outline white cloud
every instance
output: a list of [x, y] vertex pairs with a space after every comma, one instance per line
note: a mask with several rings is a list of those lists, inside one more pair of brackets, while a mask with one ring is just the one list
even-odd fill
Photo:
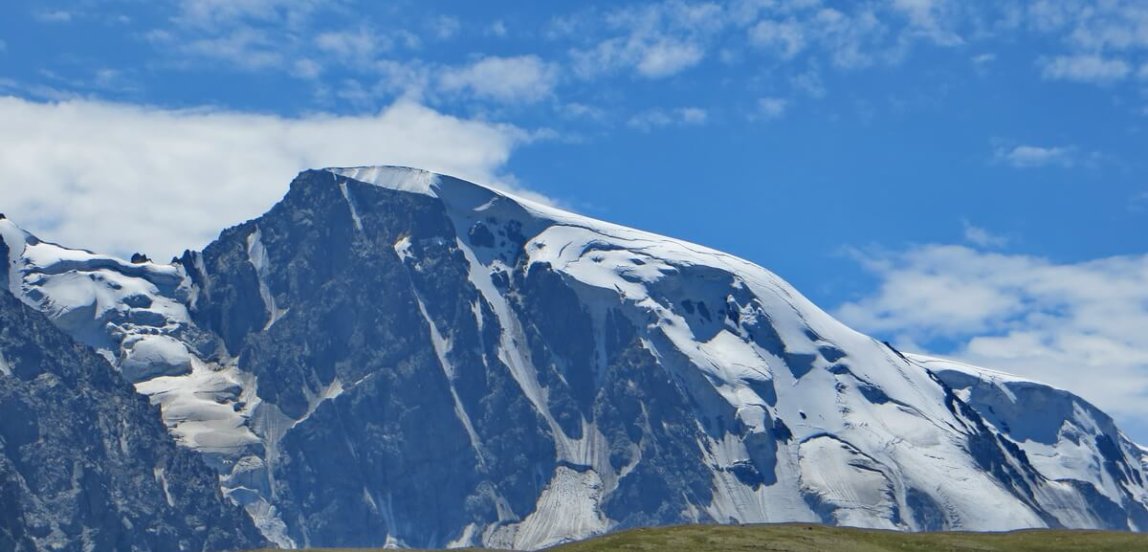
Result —
[[389, 164], [416, 166], [488, 184], [508, 181], [500, 172], [512, 150], [531, 137], [515, 127], [463, 120], [408, 102], [397, 102], [376, 115], [353, 117], [321, 115], [294, 118], [208, 110], [170, 111], [147, 107], [79, 100], [56, 103], [38, 103], [10, 97], [0, 99], [0, 186], [4, 212], [16, 222], [46, 238], [75, 247], [122, 253], [141, 250], [160, 260], [188, 248], [201, 247], [226, 227], [262, 213], [284, 194], [291, 179], [301, 169], [327, 166]]
[[[855, 13], [847, 13], [831, 8], [823, 8], [816, 12], [809, 22], [834, 66], [846, 69], [860, 69], [872, 65], [879, 59], [888, 60], [900, 57], [894, 46], [886, 44], [887, 28], [877, 13], [868, 9], [860, 9]], [[891, 53], [888, 48], [895, 48]]]
[[996, 159], [1004, 162], [1016, 168], [1030, 168], [1050, 166], [1072, 167], [1076, 162], [1076, 149], [1072, 147], [1047, 147], [1027, 145], [1020, 145], [1010, 148], [998, 148], [995, 153]]
[[249, 27], [241, 27], [225, 34], [185, 41], [173, 34], [164, 32], [153, 33], [148, 36], [154, 44], [163, 46], [181, 55], [227, 62], [236, 67], [246, 70], [257, 70], [283, 66], [285, 60], [283, 50], [273, 37], [264, 31]]
[[701, 62], [705, 54], [704, 49], [694, 42], [666, 38], [650, 39], [638, 37], [606, 39], [592, 48], [572, 52], [575, 71], [584, 78], [591, 78], [619, 70], [632, 69], [640, 76], [653, 79], [668, 77], [695, 66]]
[[644, 46], [639, 53], [636, 68], [640, 75], [651, 78], [659, 78], [669, 76], [696, 65], [701, 61], [704, 55], [703, 50], [698, 46], [689, 42], [661, 41]]
[[702, 108], [692, 107], [683, 107], [671, 110], [655, 109], [648, 110], [631, 117], [626, 124], [632, 128], [644, 131], [670, 126], [702, 125], [708, 121], [708, 112]]
[[1097, 2], [1054, 0], [1036, 0], [1029, 5], [1029, 19], [1039, 31], [1052, 33], [1059, 33], [1066, 44], [1083, 52], [1120, 51], [1142, 50], [1148, 47], [1148, 5], [1140, 0], [1105, 0]]
[[550, 96], [557, 82], [557, 68], [533, 55], [514, 57], [485, 57], [467, 66], [459, 68], [449, 68], [442, 71], [439, 76], [439, 84], [442, 89], [449, 92], [467, 91], [481, 98], [507, 102], [536, 102]]
[[783, 59], [792, 59], [806, 47], [803, 27], [792, 19], [784, 21], [763, 20], [749, 29], [749, 39], [753, 45], [775, 51]]
[[1054, 80], [1064, 80], [1097, 84], [1109, 84], [1126, 78], [1132, 70], [1129, 64], [1123, 60], [1107, 58], [1097, 55], [1084, 54], [1069, 56], [1058, 56], [1041, 62], [1043, 78]]
[[576, 48], [571, 52], [576, 73], [586, 79], [617, 71], [632, 70], [640, 77], [655, 79], [672, 76], [698, 65], [706, 57], [709, 41], [729, 24], [722, 6], [714, 3], [693, 3], [678, 1], [669, 1], [622, 8], [601, 15], [561, 18], [552, 25], [551, 35], [590, 41], [590, 47]]
[[1108, 411], [1129, 420], [1148, 417], [1148, 299], [1148, 255], [1121, 256], [1076, 263], [1058, 263], [1036, 257], [982, 252], [962, 246], [928, 245], [901, 252], [859, 256], [865, 267], [880, 279], [879, 287], [867, 296], [837, 308], [836, 315], [860, 331], [876, 333], [912, 348], [925, 344], [929, 352], [956, 357], [978, 365], [1007, 371], [1074, 391]]
[[326, 6], [336, 4], [338, 0], [178, 0], [178, 14], [175, 19], [182, 26], [213, 30], [234, 25], [240, 25], [246, 22], [268, 22], [298, 27], [311, 18], [316, 11]]
[[353, 31], [345, 30], [325, 32], [318, 34], [314, 40], [315, 46], [321, 51], [349, 64], [363, 64], [371, 62], [380, 51], [389, 49], [390, 45], [382, 40], [384, 35], [364, 27]]
[[788, 102], [786, 99], [773, 97], [765, 97], [758, 100], [758, 109], [760, 116], [767, 120], [771, 120], [781, 118], [785, 113], [788, 107]]
[[949, 0], [892, 0], [892, 8], [908, 18], [909, 24], [909, 32], [924, 37], [938, 45], [947, 46], [957, 46], [965, 43], [964, 39], [955, 31], [947, 27], [956, 20], [956, 12], [961, 4], [960, 0], [956, 2]]

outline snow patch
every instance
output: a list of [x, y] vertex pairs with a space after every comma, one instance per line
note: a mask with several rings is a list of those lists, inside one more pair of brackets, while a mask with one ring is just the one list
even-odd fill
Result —
[[403, 262], [413, 258], [413, 254], [411, 252], [412, 243], [409, 235], [404, 235], [393, 246], [396, 253]]
[[190, 373], [178, 376], [163, 376], [135, 383], [136, 390], [149, 397], [153, 404], [160, 404], [163, 418], [172, 434], [181, 445], [204, 452], [234, 456], [248, 446], [257, 444], [260, 440], [246, 424], [250, 415], [250, 394], [245, 388], [242, 375], [236, 367], [206, 363], [192, 356]]
[[247, 249], [249, 261], [257, 273], [259, 292], [268, 314], [268, 321], [263, 329], [267, 330], [286, 313], [286, 309], [280, 309], [277, 304], [268, 284], [269, 276], [269, 270], [267, 252], [262, 240], [261, 229], [257, 227], [247, 238]]
[[126, 339], [122, 345], [120, 368], [126, 378], [134, 382], [152, 378], [160, 375], [175, 376], [187, 374], [192, 368], [192, 356], [185, 345], [171, 336], [163, 335], [141, 335]]
[[850, 445], [831, 436], [813, 438], [800, 446], [800, 475], [803, 488], [810, 496], [815, 508], [827, 522], [831, 521], [838, 525], [896, 530], [901, 528], [891, 523], [897, 506], [893, 496], [893, 488], [882, 466]]
[[478, 525], [474, 523], [469, 523], [463, 530], [459, 537], [448, 542], [446, 546], [447, 549], [470, 548], [480, 544], [476, 539], [479, 537], [478, 529]]
[[362, 222], [358, 212], [356, 204], [353, 198], [351, 196], [346, 181], [339, 181], [339, 188], [348, 206], [354, 226], [357, 231], [362, 232], [363, 228]]
[[517, 528], [513, 541], [513, 549], [536, 550], [567, 542], [583, 539], [606, 532], [610, 526], [600, 507], [602, 496], [603, 482], [596, 472], [591, 469], [580, 472], [564, 466], [558, 466], [550, 482], [541, 494], [535, 509]]
[[170, 492], [169, 486], [165, 474], [164, 468], [160, 467], [155, 467], [153, 470], [153, 474], [156, 481], [160, 483], [167, 503], [169, 507], [175, 507], [175, 502]]

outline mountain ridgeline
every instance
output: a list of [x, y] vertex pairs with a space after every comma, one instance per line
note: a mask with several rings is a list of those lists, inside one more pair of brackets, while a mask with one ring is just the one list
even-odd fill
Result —
[[[585, 218], [446, 176], [406, 168], [368, 167], [304, 171], [266, 215], [226, 230], [202, 252], [188, 252], [171, 265], [132, 262], [49, 244], [0, 219], [9, 259], [8, 288], [27, 305], [1, 303], [5, 316], [45, 316], [89, 350], [53, 343], [50, 350], [71, 351], [59, 364], [88, 375], [117, 370], [161, 410], [154, 420], [130, 421], [142, 428], [163, 428], [180, 447], [149, 445], [176, 459], [192, 451], [219, 476], [211, 491], [247, 511], [246, 519], [212, 522], [240, 543], [253, 541], [243, 524], [252, 522], [264, 539], [283, 547], [371, 546], [539, 548], [623, 528], [684, 523], [812, 522], [900, 530], [1001, 530], [1036, 527], [1148, 530], [1145, 450], [1125, 438], [1107, 415], [1068, 392], [980, 368], [897, 351], [838, 323], [770, 272], [752, 263], [693, 244]], [[207, 468], [154, 470], [165, 460], [145, 457], [115, 468], [128, 476], [198, 487]], [[3, 469], [25, 479], [33, 468], [15, 461], [9, 444], [46, 441], [3, 416]], [[0, 538], [20, 538], [31, 522], [0, 519]], [[5, 409], [38, 391], [5, 386]], [[2, 349], [7, 363], [36, 354], [15, 346]], [[8, 483], [0, 493], [36, 494]], [[108, 432], [73, 437], [106, 441]]]

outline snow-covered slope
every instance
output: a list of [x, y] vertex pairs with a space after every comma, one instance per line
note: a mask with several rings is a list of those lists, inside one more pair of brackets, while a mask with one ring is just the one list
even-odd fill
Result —
[[574, 215], [452, 178], [414, 169], [369, 167], [304, 171], [281, 202], [260, 218], [227, 230], [203, 252], [189, 252], [172, 265], [134, 264], [45, 244], [0, 220], [11, 254], [12, 289], [82, 341], [98, 348], [162, 408], [169, 427], [183, 445], [208, 453], [230, 498], [245, 506], [267, 536], [284, 545], [337, 546], [363, 545], [540, 547], [619, 528], [666, 523], [811, 521], [906, 530], [1060, 527], [1148, 528], [1142, 449], [1123, 437], [1108, 418], [1076, 396], [1035, 383], [1000, 379], [978, 369], [901, 353], [839, 324], [775, 275], [752, 263], [697, 245]]

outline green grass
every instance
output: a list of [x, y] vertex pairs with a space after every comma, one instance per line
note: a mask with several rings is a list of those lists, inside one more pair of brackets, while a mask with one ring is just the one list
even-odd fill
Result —
[[[737, 526], [695, 525], [631, 530], [551, 548], [549, 552], [602, 552], [606, 551], [659, 552], [819, 552], [827, 551], [874, 552], [1072, 552], [1085, 551], [1105, 552], [1148, 551], [1148, 534], [1094, 531], [1029, 530], [1006, 533], [910, 533], [842, 528], [808, 524], [774, 524]], [[337, 549], [313, 549], [317, 552], [336, 552]]]

